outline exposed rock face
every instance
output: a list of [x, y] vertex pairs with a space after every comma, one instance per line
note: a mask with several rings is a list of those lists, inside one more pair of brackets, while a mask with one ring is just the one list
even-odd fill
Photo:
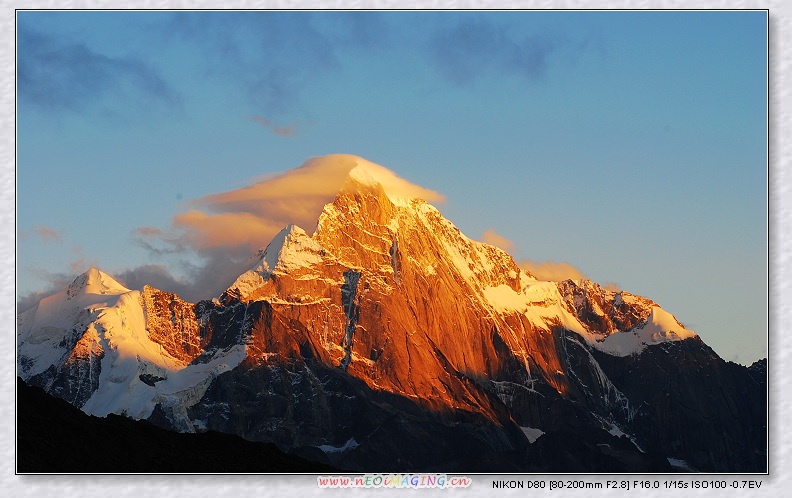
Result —
[[201, 341], [201, 331], [195, 315], [194, 305], [181, 300], [177, 295], [161, 291], [146, 285], [141, 294], [141, 301], [146, 320], [146, 329], [151, 340], [159, 344], [172, 356], [188, 363], [201, 354], [206, 344]]
[[[219, 299], [190, 304], [171, 294], [146, 286], [142, 292], [125, 290], [99, 271], [91, 277], [106, 282], [107, 296], [79, 279], [61, 296], [38, 308], [44, 311], [75, 296], [90, 296], [69, 316], [33, 311], [19, 317], [19, 375], [93, 414], [122, 413], [182, 431], [212, 430], [275, 443], [285, 450], [354, 470], [605, 471], [668, 471], [667, 457], [685, 461], [697, 470], [758, 471], [766, 470], [766, 363], [748, 369], [723, 362], [695, 335], [649, 299], [604, 289], [591, 281], [542, 282], [520, 269], [505, 251], [469, 239], [424, 200], [394, 197], [379, 184], [351, 173], [342, 191], [324, 208], [312, 237], [292, 224], [277, 235], [251, 269], [239, 276]], [[565, 442], [576, 455], [559, 457], [558, 442]]]
[[99, 337], [94, 327], [90, 325], [71, 350], [60, 369], [50, 368], [33, 378], [33, 382], [43, 385], [49, 385], [50, 392], [54, 395], [68, 401], [78, 407], [82, 407], [99, 386], [99, 379], [101, 371], [101, 360], [104, 355], [104, 351], [99, 341]]
[[604, 337], [614, 332], [630, 330], [647, 320], [653, 306], [657, 306], [651, 300], [622, 291], [612, 291], [604, 289], [598, 284], [587, 280], [575, 281], [567, 280], [558, 283], [559, 291], [564, 298], [564, 304], [567, 310], [574, 314], [579, 320]]

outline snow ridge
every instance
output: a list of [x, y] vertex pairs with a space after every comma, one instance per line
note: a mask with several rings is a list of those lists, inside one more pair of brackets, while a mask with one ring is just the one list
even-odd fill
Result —
[[[80, 276], [65, 290], [43, 299], [38, 305], [20, 316], [18, 322], [18, 374], [26, 381], [51, 369], [61, 370], [71, 354], [68, 337], [79, 337], [74, 351], [84, 357], [89, 370], [86, 374], [94, 391], [81, 407], [84, 412], [97, 416], [105, 416], [110, 413], [123, 413], [134, 418], [148, 418], [157, 402], [174, 397], [182, 398], [181, 407], [200, 400], [200, 386], [208, 387], [208, 380], [238, 365], [245, 357], [245, 345], [218, 352], [208, 363], [192, 364], [172, 356], [158, 343], [151, 340], [148, 334], [141, 293], [122, 286], [108, 275], [93, 268]], [[95, 365], [99, 371], [97, 382], [93, 382]], [[73, 389], [83, 389], [81, 383]]]
[[265, 284], [274, 273], [288, 273], [320, 263], [326, 258], [327, 253], [323, 247], [306, 234], [305, 230], [291, 223], [278, 233], [265, 249], [257, 264], [252, 268], [239, 276], [228, 289], [245, 301]]

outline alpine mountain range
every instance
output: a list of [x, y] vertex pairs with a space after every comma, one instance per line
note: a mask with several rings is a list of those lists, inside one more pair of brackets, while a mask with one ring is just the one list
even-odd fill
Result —
[[27, 385], [36, 386], [96, 417], [121, 415], [179, 432], [233, 434], [249, 441], [271, 443], [291, 454], [343, 470], [373, 472], [767, 472], [767, 361], [761, 360], [748, 367], [724, 361], [699, 337], [649, 298], [607, 289], [590, 280], [540, 281], [499, 248], [469, 239], [431, 204], [392, 188], [384, 169], [359, 157], [337, 155], [320, 159], [348, 163], [343, 186], [323, 209], [312, 236], [295, 224], [284, 227], [249, 268], [214, 299], [192, 303], [150, 286], [130, 290], [99, 269], [90, 268], [65, 289], [42, 300], [17, 316], [17, 374]]

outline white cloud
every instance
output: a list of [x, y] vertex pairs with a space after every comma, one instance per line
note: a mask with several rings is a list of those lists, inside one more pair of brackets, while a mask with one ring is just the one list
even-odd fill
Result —
[[539, 262], [529, 259], [519, 261], [518, 265], [532, 274], [539, 280], [548, 281], [561, 281], [569, 279], [575, 280], [587, 278], [577, 267], [565, 262], [557, 262], [551, 261]]
[[486, 243], [497, 247], [507, 252], [508, 253], [512, 253], [514, 249], [514, 245], [512, 241], [502, 236], [495, 231], [495, 229], [488, 229], [483, 233], [480, 240]]

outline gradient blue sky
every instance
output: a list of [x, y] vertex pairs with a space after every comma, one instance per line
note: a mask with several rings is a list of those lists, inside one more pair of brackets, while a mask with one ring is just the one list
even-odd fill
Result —
[[333, 153], [354, 153], [387, 167], [405, 179], [447, 196], [438, 209], [469, 237], [482, 240], [489, 229], [510, 242], [515, 260], [567, 262], [593, 280], [653, 299], [697, 333], [725, 359], [749, 364], [767, 353], [767, 13], [740, 11], [378, 12], [29, 12], [17, 14], [17, 299], [23, 304], [68, 282], [92, 265], [135, 284], [146, 278], [165, 289], [189, 293], [215, 269], [228, 272], [230, 263], [219, 254], [183, 245], [156, 245], [142, 235], [141, 226], [174, 234], [173, 217], [188, 210], [192, 199], [245, 186], [272, 174], [300, 166], [309, 157]]

